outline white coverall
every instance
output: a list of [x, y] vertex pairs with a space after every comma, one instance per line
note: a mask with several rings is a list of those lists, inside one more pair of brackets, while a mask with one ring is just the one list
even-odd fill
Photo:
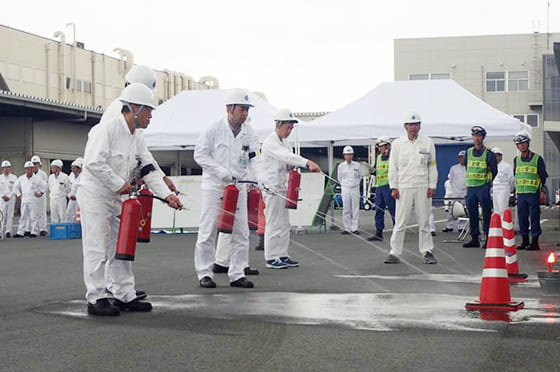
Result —
[[274, 260], [283, 257], [289, 257], [288, 251], [290, 239], [290, 231], [289, 210], [285, 208], [286, 202], [287, 185], [288, 179], [287, 174], [287, 166], [296, 167], [306, 167], [308, 160], [294, 153], [286, 138], [281, 140], [275, 130], [264, 141], [262, 147], [262, 161], [265, 166], [264, 173], [264, 184], [272, 190], [276, 191], [278, 195], [273, 193], [265, 192], [263, 196], [265, 205], [264, 211], [266, 224], [264, 239], [264, 253], [266, 261]]
[[[17, 234], [23, 236], [25, 232], [29, 232], [34, 235], [38, 235], [40, 227], [40, 214], [42, 206], [42, 198], [47, 191], [48, 185], [40, 176], [34, 175], [28, 178], [26, 173], [18, 178], [13, 188], [12, 195], [21, 195], [21, 214]], [[42, 197], [38, 197], [34, 194], [37, 192], [43, 193]]]
[[58, 175], [52, 174], [49, 176], [48, 181], [50, 196], [51, 223], [59, 223], [65, 221], [65, 217], [67, 204], [67, 195], [70, 189], [70, 183], [66, 174], [61, 171]]
[[[12, 235], [13, 218], [15, 203], [15, 198], [12, 194], [13, 189], [15, 184], [17, 180], [17, 176], [10, 174], [8, 175], [0, 174], [0, 210], [4, 216], [3, 220], [0, 223], [0, 237], [4, 237], [6, 232]], [[2, 197], [9, 197], [9, 201], [4, 201]]]
[[71, 198], [76, 196], [80, 173], [79, 172], [77, 177], [73, 172], [68, 177], [70, 185], [70, 190], [68, 194], [68, 199], [69, 197], [68, 203], [66, 208], [65, 221], [68, 222], [76, 222], [76, 216], [78, 204], [77, 205], [77, 200], [72, 200]]
[[[84, 156], [83, 169], [77, 191], [77, 199], [81, 212], [84, 277], [86, 288], [86, 298], [89, 303], [95, 303], [98, 299], [106, 298], [106, 287], [112, 292], [115, 298], [124, 302], [130, 302], [136, 298], [135, 285], [131, 261], [118, 260], [114, 258], [119, 227], [122, 199], [117, 191], [123, 187], [126, 181], [132, 182], [135, 171], [153, 165], [153, 157], [140, 139], [141, 133], [137, 130], [132, 135], [125, 120], [122, 116], [112, 120], [103, 120], [90, 130]], [[143, 176], [144, 181], [156, 195], [165, 198], [171, 194], [164, 182], [160, 173], [155, 170]]]
[[502, 215], [504, 211], [508, 206], [510, 193], [513, 192], [515, 185], [515, 178], [512, 167], [506, 162], [503, 160], [498, 163], [498, 172], [495, 179], [493, 181], [492, 195], [493, 205], [493, 211]]
[[[449, 196], [453, 198], [465, 198], [467, 189], [466, 186], [466, 167], [459, 163], [452, 166], [449, 171], [448, 176], [448, 180], [450, 184], [451, 191]], [[447, 228], [454, 228], [456, 232], [462, 230], [467, 221], [454, 221], [452, 215], [452, 208], [449, 209], [448, 215]], [[465, 204], [465, 200], [458, 200], [456, 201]], [[451, 202], [451, 206], [454, 204]]]
[[398, 257], [402, 254], [404, 241], [407, 225], [407, 221], [413, 207], [416, 215], [416, 219], [419, 227], [419, 250], [423, 256], [428, 251], [432, 251], [434, 247], [429, 225], [429, 217], [431, 206], [431, 199], [427, 197], [428, 187], [435, 190], [438, 176], [437, 172], [435, 147], [431, 139], [420, 135], [414, 141], [410, 141], [406, 135], [399, 138], [393, 142], [389, 164], [389, 172], [388, 176], [391, 189], [397, 189], [400, 195], [396, 202], [396, 221], [390, 241], [391, 249], [390, 254]]
[[337, 172], [338, 180], [341, 186], [341, 192], [343, 207], [343, 221], [344, 229], [349, 232], [357, 231], [359, 227], [359, 218], [360, 192], [359, 188], [362, 177], [359, 163], [354, 161], [350, 163], [344, 161], [338, 165]]
[[[248, 168], [252, 168], [252, 174], [258, 175], [257, 157], [249, 157], [258, 154], [259, 140], [252, 128], [246, 123], [242, 124], [239, 133], [234, 137], [230, 124], [226, 118], [222, 118], [208, 127], [201, 135], [194, 151], [194, 160], [202, 167], [203, 171], [201, 186], [201, 213], [197, 240], [195, 250], [194, 260], [196, 273], [199, 280], [205, 277], [214, 278], [213, 267], [215, 256], [218, 220], [220, 213], [224, 187], [233, 177], [237, 180], [246, 180]], [[233, 282], [245, 276], [244, 268], [248, 266], [249, 234], [247, 214], [247, 192], [245, 184], [237, 184], [239, 193], [231, 240], [231, 256], [228, 273], [229, 281]]]
[[[47, 232], [47, 199], [46, 190], [41, 199], [41, 204], [39, 208], [39, 230], [42, 232]], [[42, 169], [38, 169], [34, 174], [41, 178], [47, 185], [48, 190], [48, 175]]]

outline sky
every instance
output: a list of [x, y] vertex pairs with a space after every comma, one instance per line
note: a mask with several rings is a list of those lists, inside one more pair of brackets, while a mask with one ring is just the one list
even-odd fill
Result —
[[122, 48], [132, 51], [136, 63], [148, 65], [158, 70], [169, 69], [190, 75], [197, 81], [204, 76], [218, 77], [220, 88], [241, 87], [264, 93], [273, 106], [289, 108], [294, 111], [333, 111], [357, 99], [381, 83], [393, 80], [393, 39], [410, 38], [546, 32], [560, 32], [560, 0], [472, 0], [468, 1], [440, 0], [236, 0], [183, 0], [135, 1], [78, 0], [24, 1], [3, 1], [0, 13], [0, 24], [50, 38], [56, 30], [65, 32], [67, 41], [72, 42], [72, 27], [66, 27], [69, 22], [76, 23], [76, 39], [84, 43], [87, 49], [117, 57], [113, 49]]

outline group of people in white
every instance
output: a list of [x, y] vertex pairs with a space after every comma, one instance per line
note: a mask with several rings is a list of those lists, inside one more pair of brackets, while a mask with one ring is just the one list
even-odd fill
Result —
[[[1, 162], [2, 175], [0, 175], [0, 211], [3, 216], [0, 223], [0, 237], [13, 238], [29, 237], [33, 238], [39, 235], [47, 235], [47, 195], [50, 195], [50, 209], [51, 223], [70, 222], [75, 222], [77, 209], [76, 194], [78, 182], [82, 166], [82, 159], [78, 158], [71, 163], [72, 173], [68, 175], [62, 172], [63, 162], [59, 159], [51, 161], [50, 168], [51, 173], [49, 177], [41, 168], [42, 162], [39, 156], [35, 155], [23, 165], [24, 174], [18, 177], [12, 173], [12, 164], [8, 159]], [[17, 232], [13, 235], [13, 219], [17, 199], [21, 199], [20, 216]]]

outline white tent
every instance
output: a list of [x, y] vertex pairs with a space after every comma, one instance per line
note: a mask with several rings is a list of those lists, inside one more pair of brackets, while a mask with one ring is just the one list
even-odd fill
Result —
[[350, 144], [361, 145], [371, 144], [371, 140], [380, 136], [399, 137], [405, 134], [402, 122], [404, 113], [410, 111], [417, 111], [422, 119], [421, 135], [432, 137], [436, 143], [442, 143], [459, 140], [470, 140], [470, 128], [474, 125], [483, 125], [486, 129], [489, 137], [496, 138], [511, 139], [522, 127], [527, 131], [527, 126], [516, 119], [494, 108], [481, 100], [452, 80], [427, 80], [423, 81], [402, 81], [382, 83], [359, 99], [338, 110], [316, 120], [298, 125], [297, 136], [302, 147], [308, 144], [322, 145], [332, 142], [333, 146]]
[[[193, 149], [202, 131], [211, 124], [222, 117], [226, 117], [226, 109], [224, 101], [227, 90], [204, 90], [184, 91], [165, 102], [154, 110], [153, 117], [149, 126], [144, 132], [145, 139], [150, 150], [174, 150]], [[274, 130], [274, 115], [277, 109], [255, 94], [251, 92], [249, 94], [251, 101], [255, 106], [249, 111], [250, 124], [262, 140]]]

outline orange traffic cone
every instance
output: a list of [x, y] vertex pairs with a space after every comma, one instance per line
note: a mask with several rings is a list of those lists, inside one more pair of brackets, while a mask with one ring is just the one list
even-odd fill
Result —
[[515, 234], [513, 226], [513, 220], [511, 211], [508, 207], [503, 214], [503, 222], [502, 226], [503, 236], [503, 240], [506, 258], [506, 262], [509, 281], [512, 283], [527, 282], [528, 275], [524, 273], [519, 273], [519, 269], [514, 238]]
[[508, 277], [506, 267], [502, 233], [500, 218], [500, 214], [494, 213], [492, 216], [489, 231], [481, 284], [480, 291], [479, 300], [465, 304], [465, 308], [470, 311], [477, 310], [489, 310], [516, 311], [524, 307], [524, 302], [512, 302], [511, 300]]

